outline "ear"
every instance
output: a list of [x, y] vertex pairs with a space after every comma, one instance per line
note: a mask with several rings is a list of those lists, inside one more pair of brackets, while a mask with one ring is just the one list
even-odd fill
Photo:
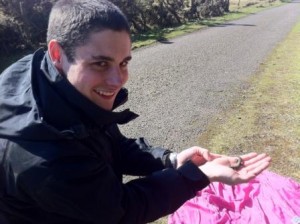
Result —
[[48, 52], [50, 56], [51, 60], [54, 65], [58, 70], [58, 71], [62, 71], [63, 67], [62, 69], [63, 55], [63, 51], [60, 45], [57, 41], [58, 40], [51, 40], [48, 44]]

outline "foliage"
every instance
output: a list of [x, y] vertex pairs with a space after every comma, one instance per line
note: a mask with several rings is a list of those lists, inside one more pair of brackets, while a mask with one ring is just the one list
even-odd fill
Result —
[[229, 0], [132, 0], [128, 1], [124, 0], [114, 0], [113, 2], [119, 6], [126, 14], [132, 26], [134, 32], [144, 32], [150, 29], [163, 28], [181, 25], [189, 20], [190, 20], [214, 16], [219, 16], [229, 11]]
[[192, 18], [204, 18], [216, 16], [220, 16], [224, 14], [225, 12], [229, 12], [229, 0], [193, 0], [195, 1], [190, 1], [192, 2], [190, 11], [189, 12], [189, 17]]
[[3, 19], [1, 23], [0, 24], [0, 48], [2, 53], [8, 53], [10, 50], [11, 49], [15, 47], [17, 49], [21, 47], [21, 45], [15, 46], [15, 43], [21, 43], [22, 41], [22, 39], [20, 35], [19, 34], [20, 32], [18, 24], [12, 20], [7, 18], [8, 19]]
[[[127, 16], [132, 28], [132, 32], [136, 34], [146, 32], [150, 30], [177, 26], [185, 23], [189, 20], [221, 15], [228, 10], [229, 0], [111, 0], [122, 9]], [[5, 15], [0, 18], [0, 54], [5, 54], [23, 49], [32, 49], [37, 47], [45, 42], [48, 18], [52, 5], [56, 0], [0, 0], [0, 9]]]
[[[0, 0], [0, 6], [4, 13], [5, 11], [5, 17], [0, 22], [1, 46], [1, 52], [7, 53], [14, 49], [26, 48], [35, 47], [44, 42], [46, 35], [46, 29], [48, 20], [48, 16], [53, 2], [53, 0]], [[16, 46], [12, 49], [11, 46]]]

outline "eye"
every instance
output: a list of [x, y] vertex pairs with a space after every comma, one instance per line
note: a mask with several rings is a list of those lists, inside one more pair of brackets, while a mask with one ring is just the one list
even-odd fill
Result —
[[98, 67], [102, 67], [102, 68], [107, 66], [108, 63], [105, 61], [97, 61], [99, 62], [95, 62], [94, 65]]
[[109, 63], [106, 61], [95, 61], [97, 62], [93, 62], [91, 65], [91, 68], [98, 71], [102, 71], [106, 70], [109, 66]]
[[123, 68], [127, 67], [129, 63], [129, 61], [124, 61], [122, 62], [121, 62], [120, 66]]

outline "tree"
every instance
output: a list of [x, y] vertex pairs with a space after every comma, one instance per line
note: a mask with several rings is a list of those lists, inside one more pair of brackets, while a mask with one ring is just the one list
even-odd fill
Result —
[[[229, 0], [113, 0], [111, 1], [120, 7], [127, 16], [133, 33], [141, 33], [152, 29], [170, 27], [176, 26], [184, 23], [189, 20], [201, 19], [206, 17], [217, 16], [229, 11]], [[46, 39], [47, 26], [49, 14], [52, 6], [57, 0], [0, 0], [0, 11], [5, 12], [7, 20], [0, 21], [0, 54], [10, 52], [21, 49], [32, 49], [37, 47], [44, 43]]]
[[47, 25], [49, 15], [52, 5], [55, 0], [29, 0], [31, 1], [25, 0], [1, 0], [0, 5], [7, 16], [13, 19], [17, 31], [18, 30], [23, 42], [18, 44], [24, 45], [25, 48], [36, 46], [40, 44], [45, 42]]

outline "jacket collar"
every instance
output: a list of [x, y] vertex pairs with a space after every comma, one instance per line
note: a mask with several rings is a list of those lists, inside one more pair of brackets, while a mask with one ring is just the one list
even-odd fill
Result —
[[[59, 94], [68, 105], [62, 105], [66, 107], [70, 106], [77, 117], [86, 118], [99, 126], [109, 125], [114, 123], [121, 124], [125, 124], [139, 116], [128, 109], [119, 112], [107, 111], [101, 108], [92, 102], [75, 89], [65, 77], [58, 72], [51, 60], [47, 51], [42, 61], [41, 65], [41, 69], [47, 80], [51, 85], [55, 91]], [[122, 89], [118, 94], [116, 98], [114, 108], [115, 108], [127, 101], [128, 94], [126, 89]], [[67, 114], [65, 117], [67, 120], [70, 115]], [[63, 110], [60, 112], [63, 113]]]

